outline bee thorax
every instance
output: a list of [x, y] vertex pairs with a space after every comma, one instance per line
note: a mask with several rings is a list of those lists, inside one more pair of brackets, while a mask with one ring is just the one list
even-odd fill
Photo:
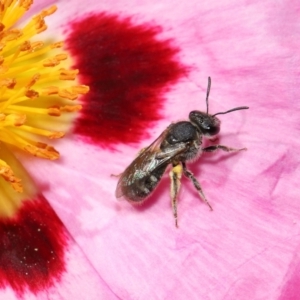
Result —
[[197, 136], [197, 130], [195, 126], [190, 122], [186, 121], [182, 121], [171, 125], [168, 133], [165, 140], [170, 144], [172, 145], [183, 142], [188, 142], [193, 140], [198, 137]]

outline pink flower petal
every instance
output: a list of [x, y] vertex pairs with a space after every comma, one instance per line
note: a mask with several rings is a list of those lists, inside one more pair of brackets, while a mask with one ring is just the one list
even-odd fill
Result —
[[[63, 158], [57, 163], [28, 160], [24, 162], [43, 188], [45, 194], [96, 271], [116, 295], [123, 299], [295, 299], [298, 295], [298, 275], [300, 234], [299, 217], [300, 205], [298, 193], [299, 172], [298, 137], [299, 51], [295, 51], [300, 31], [298, 24], [299, 5], [295, 0], [289, 3], [224, 1], [191, 2], [151, 1], [88, 2], [62, 1], [59, 11], [52, 20], [58, 28], [66, 28], [68, 21], [83, 19], [85, 13], [106, 13], [132, 18], [136, 24], [152, 23], [162, 27], [161, 39], [172, 39], [181, 50], [179, 57], [181, 63], [191, 68], [190, 74], [166, 94], [164, 117], [151, 131], [151, 138], [135, 146], [119, 145], [115, 151], [109, 151], [95, 145], [84, 144], [81, 139], [61, 141], [58, 146]], [[220, 143], [235, 147], [247, 147], [249, 151], [231, 155], [222, 153], [203, 155], [197, 163], [190, 164], [190, 168], [198, 178], [213, 208], [213, 213], [202, 203], [188, 180], [183, 179], [179, 205], [179, 229], [175, 228], [170, 206], [168, 175], [143, 208], [135, 208], [125, 201], [119, 203], [114, 196], [117, 179], [109, 175], [121, 173], [136, 155], [139, 149], [148, 145], [173, 121], [187, 119], [189, 111], [196, 109], [205, 110], [205, 93], [208, 75], [212, 77], [210, 112], [218, 112], [242, 105], [249, 105], [251, 110], [235, 112], [219, 118], [223, 121], [220, 136]]]
[[[38, 195], [35, 199], [27, 199], [19, 210], [12, 218], [6, 219], [0, 218], [0, 240], [1, 244], [0, 267], [0, 279], [1, 293], [2, 298], [5, 294], [5, 299], [42, 299], [50, 297], [59, 297], [59, 299], [64, 299], [72, 296], [73, 300], [77, 297], [84, 298], [88, 292], [90, 299], [97, 299], [100, 295], [104, 298], [115, 299], [114, 294], [92, 267], [77, 245], [67, 232], [64, 227], [42, 195]], [[84, 278], [90, 278], [85, 282]]]

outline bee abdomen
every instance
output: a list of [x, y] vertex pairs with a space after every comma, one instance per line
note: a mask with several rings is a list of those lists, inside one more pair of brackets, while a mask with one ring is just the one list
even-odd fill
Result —
[[136, 203], [144, 201], [152, 192], [157, 186], [161, 179], [164, 173], [167, 166], [168, 165], [165, 165], [152, 172], [153, 173], [146, 174], [142, 177], [137, 178], [133, 180], [131, 186], [127, 189], [128, 191], [126, 198], [130, 200], [132, 202], [136, 202]]

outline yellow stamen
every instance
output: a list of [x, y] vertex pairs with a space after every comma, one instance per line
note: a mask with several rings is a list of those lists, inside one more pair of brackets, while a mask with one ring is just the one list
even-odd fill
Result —
[[[62, 52], [63, 42], [48, 43], [44, 41], [30, 41], [31, 38], [47, 29], [45, 18], [56, 11], [56, 5], [44, 10], [34, 17], [22, 29], [14, 26], [23, 16], [30, 7], [33, 1], [29, 0], [2, 0], [0, 4], [0, 150], [6, 148], [4, 152], [0, 152], [0, 189], [7, 181], [16, 192], [22, 193], [24, 186], [22, 176], [17, 176], [18, 170], [13, 169], [18, 165], [12, 166], [5, 158], [5, 153], [11, 149], [18, 148], [34, 156], [54, 160], [59, 158], [59, 153], [50, 145], [44, 143], [45, 139], [49, 140], [62, 138], [66, 129], [62, 124], [70, 122], [67, 114], [76, 112], [81, 109], [81, 105], [76, 101], [80, 95], [87, 93], [90, 89], [86, 86], [77, 84], [76, 77], [78, 70], [69, 69], [70, 62], [67, 54]], [[0, 217], [1, 215], [1, 202], [0, 204]]]
[[[4, 159], [0, 161], [0, 175], [1, 173], [0, 182], [1, 199], [0, 202], [0, 218], [7, 217], [13, 217], [15, 213], [18, 209], [24, 200], [28, 200], [33, 199], [37, 192], [34, 184], [25, 170], [22, 166], [13, 155], [9, 149], [2, 142], [0, 150], [0, 157]], [[10, 185], [6, 184], [9, 183]]]
[[21, 179], [17, 178], [14, 174], [11, 168], [2, 160], [0, 160], [0, 174], [6, 181], [10, 183], [17, 192], [23, 192], [23, 188], [21, 184], [20, 183]]

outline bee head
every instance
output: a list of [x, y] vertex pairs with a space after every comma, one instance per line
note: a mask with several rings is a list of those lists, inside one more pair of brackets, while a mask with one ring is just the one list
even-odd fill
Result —
[[190, 112], [189, 117], [190, 121], [194, 124], [203, 135], [208, 136], [213, 136], [219, 133], [220, 129], [220, 120], [215, 116], [221, 114], [226, 114], [233, 111], [245, 109], [247, 109], [250, 107], [243, 106], [231, 109], [225, 112], [220, 112], [213, 115], [210, 115], [208, 112], [209, 104], [208, 106], [208, 101], [211, 85], [211, 79], [212, 78], [208, 77], [208, 84], [206, 96], [206, 101], [207, 111], [203, 112], [195, 110]]
[[208, 136], [213, 136], [219, 133], [220, 129], [220, 123], [221, 123], [219, 119], [213, 116], [203, 112], [194, 110], [196, 111], [190, 111], [189, 117], [190, 121], [198, 128], [203, 135]]

